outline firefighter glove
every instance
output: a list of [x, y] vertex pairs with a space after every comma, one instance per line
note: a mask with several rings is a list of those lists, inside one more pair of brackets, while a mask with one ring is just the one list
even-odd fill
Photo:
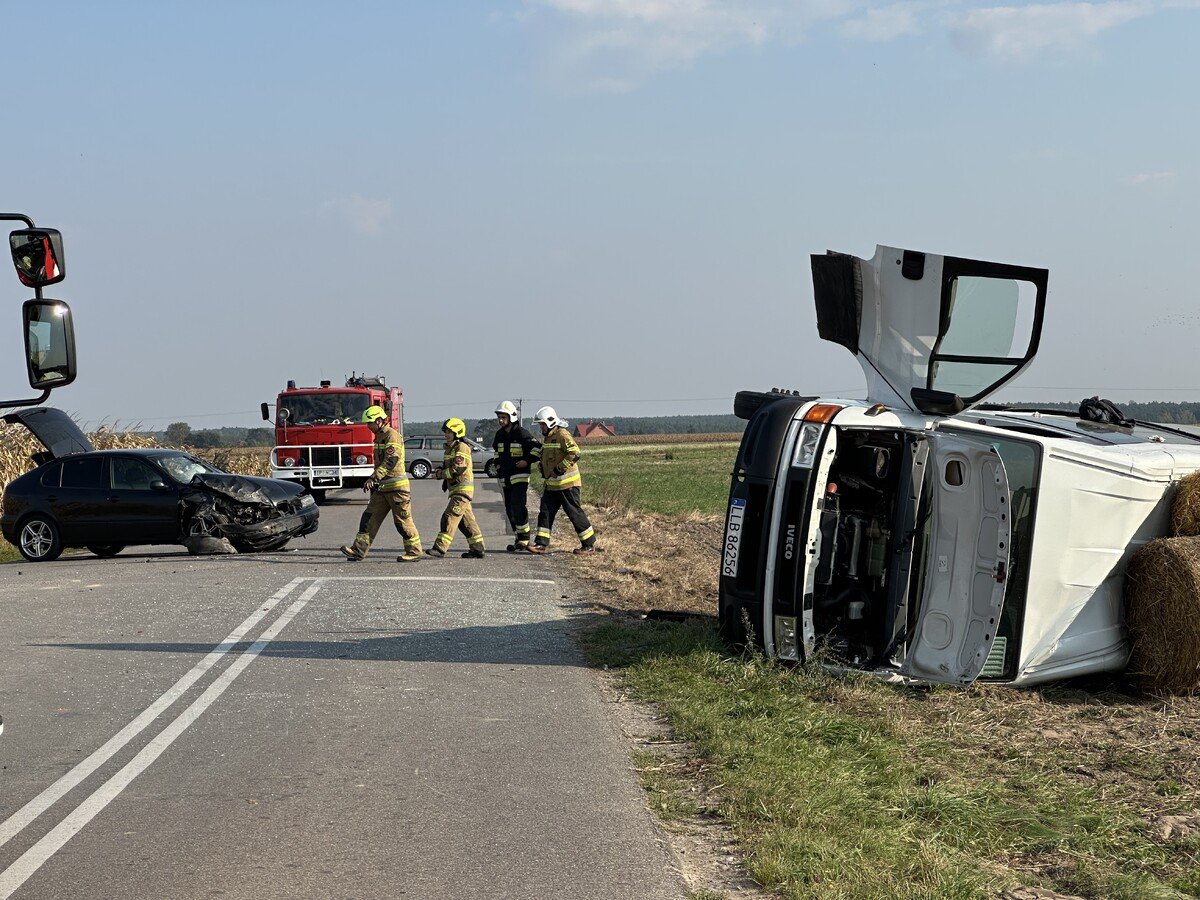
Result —
[[377, 482], [372, 478], [368, 478], [363, 485], [363, 491], [368, 492], [375, 490], [377, 486]]

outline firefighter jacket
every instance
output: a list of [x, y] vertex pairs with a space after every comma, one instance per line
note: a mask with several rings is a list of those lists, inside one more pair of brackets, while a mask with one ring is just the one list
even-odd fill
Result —
[[410, 486], [405, 465], [405, 454], [402, 435], [390, 426], [385, 426], [375, 435], [374, 446], [375, 469], [371, 477], [376, 483], [376, 490], [385, 492], [408, 491]]
[[448, 491], [452, 496], [456, 495], [471, 498], [474, 492], [471, 447], [459, 438], [444, 444], [443, 464], [440, 470]]
[[540, 447], [540, 464], [546, 490], [559, 491], [581, 486], [581, 477], [577, 462], [581, 454], [578, 444], [564, 427], [558, 426], [549, 431]]
[[[499, 428], [493, 440], [493, 448], [499, 475], [506, 479], [506, 484], [529, 483], [530, 474], [537, 459], [535, 451], [540, 446], [527, 429], [518, 424], [513, 424], [509, 429]], [[523, 459], [527, 465], [518, 469], [516, 463]]]

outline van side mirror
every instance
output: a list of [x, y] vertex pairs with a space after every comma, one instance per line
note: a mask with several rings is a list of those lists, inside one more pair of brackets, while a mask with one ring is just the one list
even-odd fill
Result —
[[35, 299], [24, 302], [23, 309], [26, 357], [30, 387], [47, 390], [71, 384], [76, 378], [75, 342], [70, 308], [65, 302], [49, 299]]
[[263, 402], [260, 406], [261, 414], [263, 421], [270, 421], [269, 407], [267, 403]]
[[25, 286], [39, 288], [61, 282], [65, 277], [65, 261], [61, 234], [57, 229], [31, 228], [10, 232], [10, 248], [13, 262], [19, 279]]

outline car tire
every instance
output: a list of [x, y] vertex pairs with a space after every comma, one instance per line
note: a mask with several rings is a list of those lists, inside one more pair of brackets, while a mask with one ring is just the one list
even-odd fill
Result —
[[493, 459], [487, 461], [484, 468], [486, 476], [490, 478], [495, 478], [499, 476], [498, 466], [498, 462]]
[[17, 548], [25, 559], [32, 562], [52, 561], [60, 556], [63, 549], [59, 529], [51, 518], [41, 515], [33, 515], [26, 519], [18, 530]]
[[432, 472], [432, 467], [430, 463], [424, 460], [418, 460], [411, 463], [410, 471], [413, 477], [419, 479], [425, 479], [429, 477]]
[[92, 553], [98, 557], [107, 558], [115, 556], [125, 549], [124, 545], [87, 545], [87, 549]]

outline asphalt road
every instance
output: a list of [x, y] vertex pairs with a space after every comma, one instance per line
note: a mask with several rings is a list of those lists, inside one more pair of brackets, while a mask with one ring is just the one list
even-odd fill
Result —
[[[555, 560], [505, 554], [504, 518], [497, 488], [482, 483], [476, 509], [490, 550], [487, 560], [446, 559], [397, 564], [401, 540], [388, 522], [367, 561], [345, 562], [335, 548], [354, 537], [363, 495], [330, 495], [317, 533], [276, 554], [195, 558], [173, 548], [129, 550], [110, 560], [79, 554], [46, 564], [0, 565], [0, 873], [0, 898], [277, 898], [681, 898], [688, 894], [656, 832], [620, 737], [570, 637], [569, 604], [555, 580]], [[414, 483], [414, 515], [427, 547], [435, 535], [444, 497], [432, 481]]]

